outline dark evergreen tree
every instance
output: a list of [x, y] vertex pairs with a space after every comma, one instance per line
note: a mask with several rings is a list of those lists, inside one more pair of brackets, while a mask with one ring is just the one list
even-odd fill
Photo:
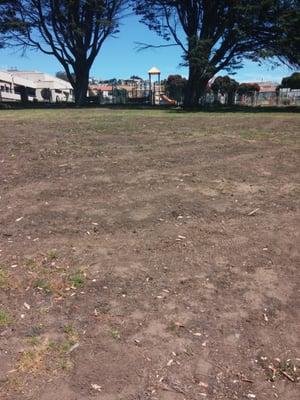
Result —
[[64, 69], [66, 76], [73, 87], [76, 105], [81, 105], [85, 102], [89, 80], [89, 73], [94, 61], [106, 39], [118, 32], [119, 21], [127, 0], [15, 0], [17, 4], [15, 8], [17, 16], [26, 28], [23, 35], [15, 35], [14, 42], [27, 47], [32, 47], [57, 58]]
[[[195, 106], [199, 104], [199, 99], [205, 91], [209, 80], [221, 70], [231, 71], [240, 66], [243, 59], [247, 58], [257, 61], [267, 57], [275, 56], [286, 62], [295, 64], [299, 57], [300, 50], [293, 36], [294, 28], [298, 36], [300, 24], [296, 25], [299, 18], [299, 0], [179, 0], [134, 0], [134, 7], [137, 14], [141, 17], [141, 21], [170, 43], [162, 46], [177, 45], [182, 49], [184, 62], [189, 68], [188, 82], [186, 86], [185, 101], [185, 106]], [[289, 21], [293, 21], [293, 28], [289, 27]]]
[[180, 75], [170, 75], [165, 82], [166, 91], [169, 97], [177, 101], [177, 102], [181, 102], [184, 96], [184, 92], [187, 81], [187, 80]]
[[22, 29], [22, 25], [20, 20], [16, 16], [16, 2], [13, 0], [0, 0], [0, 48], [8, 44], [10, 38], [12, 33], [17, 31], [19, 34]]
[[300, 89], [300, 72], [295, 72], [297, 73], [293, 73], [291, 76], [283, 78], [280, 86], [283, 88], [296, 89]]
[[251, 104], [254, 105], [255, 101], [256, 94], [259, 93], [260, 89], [259, 85], [255, 83], [241, 83], [237, 89], [237, 93], [241, 96], [245, 96], [250, 97], [251, 100]]
[[235, 94], [239, 86], [239, 83], [233, 79], [228, 76], [218, 76], [211, 85], [211, 90], [214, 92], [216, 100], [219, 93], [223, 95], [227, 95], [227, 104], [229, 105], [233, 105], [235, 96]]

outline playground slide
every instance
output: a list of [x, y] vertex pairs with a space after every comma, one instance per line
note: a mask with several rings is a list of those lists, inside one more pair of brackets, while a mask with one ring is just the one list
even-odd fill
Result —
[[163, 100], [166, 104], [173, 105], [177, 105], [177, 101], [172, 99], [171, 99], [165, 95], [163, 94], [160, 95], [162, 101]]

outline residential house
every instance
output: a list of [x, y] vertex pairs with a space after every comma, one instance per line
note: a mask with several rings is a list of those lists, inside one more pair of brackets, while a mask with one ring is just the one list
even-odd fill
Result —
[[90, 84], [89, 87], [89, 96], [98, 96], [102, 99], [100, 100], [110, 103], [113, 101], [113, 87], [112, 85], [98, 84]]
[[266, 81], [266, 82], [261, 81], [263, 82], [255, 82], [259, 85], [260, 89], [260, 90], [257, 95], [256, 102], [257, 105], [276, 105], [277, 101], [277, 97], [276, 90], [278, 83]]

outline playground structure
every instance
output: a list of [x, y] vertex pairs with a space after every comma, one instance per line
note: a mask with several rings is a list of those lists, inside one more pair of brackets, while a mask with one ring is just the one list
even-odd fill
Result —
[[169, 98], [166, 93], [166, 88], [164, 82], [161, 81], [161, 71], [156, 67], [152, 67], [148, 72], [148, 79], [143, 79], [134, 75], [128, 79], [124, 79], [105, 81], [98, 81], [94, 82], [89, 85], [89, 91], [87, 99], [89, 103], [104, 104], [126, 104], [147, 105], [160, 106], [158, 105], [175, 106], [178, 104], [176, 100]]
[[[153, 67], [148, 71], [149, 79], [150, 99], [150, 103], [153, 105], [159, 105], [161, 100], [162, 87], [161, 86], [161, 74], [160, 70], [155, 67]], [[155, 77], [157, 77], [157, 81], [154, 81]]]
[[[173, 100], [166, 96], [165, 92], [165, 88], [164, 85], [161, 85], [161, 72], [158, 68], [154, 67], [152, 67], [148, 72], [149, 78], [150, 100], [151, 104], [154, 105], [159, 105], [163, 104], [168, 105], [175, 105], [177, 104], [176, 100]], [[157, 76], [157, 80], [155, 82], [154, 80], [155, 76]]]
[[159, 69], [153, 66], [148, 72], [148, 81], [138, 77], [126, 80], [121, 80], [115, 83], [105, 84], [104, 83], [91, 85], [90, 86], [89, 102], [96, 102], [99, 104], [128, 104], [161, 105], [166, 105], [173, 106], [177, 105], [177, 101], [166, 96], [165, 86], [161, 81], [161, 73]]
[[171, 99], [165, 95], [164, 94], [160, 94], [160, 99], [163, 104], [173, 105], [177, 105], [177, 101], [173, 99]]

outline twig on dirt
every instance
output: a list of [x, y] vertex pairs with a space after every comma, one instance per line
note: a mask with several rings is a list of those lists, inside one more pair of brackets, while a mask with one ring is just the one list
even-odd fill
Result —
[[163, 378], [160, 381], [160, 387], [162, 390], [169, 391], [177, 392], [182, 394], [186, 394], [186, 391], [179, 382], [173, 381], [174, 382], [169, 382], [167, 379]]
[[79, 347], [79, 343], [78, 342], [76, 343], [72, 346], [70, 348], [67, 352], [67, 354], [69, 354], [75, 350], [75, 349]]
[[258, 212], [260, 209], [261, 208], [257, 208], [253, 210], [249, 213], [248, 212], [248, 216], [251, 216]]
[[295, 382], [294, 378], [292, 377], [286, 372], [282, 370], [279, 371], [288, 379], [292, 382]]
[[164, 385], [160, 385], [160, 388], [165, 391], [169, 391], [177, 393], [185, 394], [185, 391], [179, 387], [175, 386], [177, 387], [172, 386], [172, 387], [165, 384]]
[[241, 378], [242, 383], [243, 382], [254, 383], [254, 381], [250, 379], [246, 378]]

